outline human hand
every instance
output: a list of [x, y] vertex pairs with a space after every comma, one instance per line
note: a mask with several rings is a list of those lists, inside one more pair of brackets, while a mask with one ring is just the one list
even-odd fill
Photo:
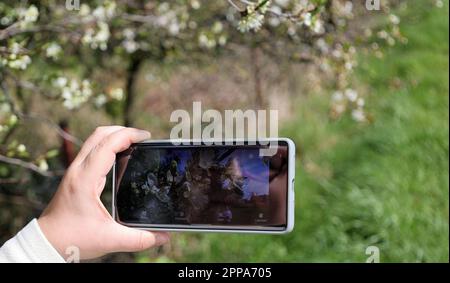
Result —
[[270, 218], [270, 222], [273, 224], [281, 224], [286, 223], [286, 214], [285, 212], [287, 208], [286, 197], [287, 193], [286, 188], [286, 184], [288, 176], [288, 170], [287, 166], [288, 162], [288, 153], [286, 147], [278, 147], [277, 152], [272, 158], [270, 165], [269, 178], [269, 200], [271, 209]]
[[67, 171], [58, 189], [50, 203], [38, 220], [39, 225], [45, 236], [63, 258], [67, 258], [66, 249], [73, 247], [79, 248], [80, 259], [89, 259], [98, 257], [108, 253], [117, 252], [134, 252], [165, 244], [169, 241], [169, 234], [162, 232], [152, 232], [139, 230], [126, 227], [115, 222], [102, 203], [100, 197], [106, 182], [106, 177], [114, 163], [116, 154], [126, 149], [133, 143], [150, 138], [150, 132], [117, 126], [98, 127], [93, 134], [86, 140], [77, 156]]

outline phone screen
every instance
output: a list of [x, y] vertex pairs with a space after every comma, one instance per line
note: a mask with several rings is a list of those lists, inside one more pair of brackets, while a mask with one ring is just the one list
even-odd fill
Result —
[[117, 154], [115, 169], [115, 197], [116, 217], [119, 222], [133, 226], [182, 228], [239, 229], [283, 230], [287, 224], [288, 180], [288, 145], [279, 141], [275, 156], [260, 156], [261, 145], [174, 146], [169, 143], [165, 144], [135, 144], [125, 151]]

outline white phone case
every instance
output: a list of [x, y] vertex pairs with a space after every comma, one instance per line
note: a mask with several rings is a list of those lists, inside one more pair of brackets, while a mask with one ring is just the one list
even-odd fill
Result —
[[[127, 226], [140, 229], [154, 231], [168, 231], [199, 232], [212, 232], [235, 233], [248, 233], [271, 234], [283, 234], [291, 232], [294, 228], [295, 206], [295, 192], [294, 188], [295, 174], [295, 144], [290, 138], [266, 138], [264, 139], [259, 139], [258, 142], [286, 142], [288, 146], [288, 171], [287, 216], [287, 224], [285, 229], [281, 230], [266, 230], [262, 227], [258, 227], [257, 229], [235, 229], [224, 226], [212, 225], [210, 226], [216, 228], [208, 228], [208, 225], [188, 225], [166, 224], [168, 225], [157, 224], [158, 227], [155, 227], [151, 224], [139, 224], [120, 222], [117, 217], [115, 201], [115, 196], [116, 192], [115, 185], [115, 165], [113, 166], [112, 179], [112, 215], [115, 220], [120, 223]], [[140, 143], [153, 144], [172, 143], [172, 140], [149, 140]], [[177, 142], [192, 142], [190, 143], [201, 142], [198, 140], [177, 140]], [[235, 142], [241, 140], [232, 140]], [[228, 139], [223, 142], [229, 141]]]

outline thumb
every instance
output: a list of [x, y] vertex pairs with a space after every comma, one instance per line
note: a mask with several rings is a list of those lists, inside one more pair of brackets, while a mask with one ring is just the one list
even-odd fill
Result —
[[131, 228], [115, 223], [113, 227], [112, 235], [114, 235], [111, 240], [111, 250], [115, 251], [126, 252], [133, 252], [140, 251], [154, 247], [166, 244], [170, 238], [168, 233], [164, 232], [153, 232], [140, 230]]

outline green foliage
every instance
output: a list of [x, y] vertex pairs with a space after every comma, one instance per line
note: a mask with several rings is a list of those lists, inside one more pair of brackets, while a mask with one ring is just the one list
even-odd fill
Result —
[[402, 18], [402, 25], [409, 40], [408, 45], [395, 47], [381, 59], [371, 56], [362, 58], [358, 73], [359, 79], [371, 88], [367, 111], [373, 116], [371, 124], [355, 124], [348, 115], [336, 121], [330, 121], [326, 113], [329, 103], [325, 97], [315, 96], [306, 98], [299, 106], [297, 119], [284, 129], [284, 134], [294, 138], [298, 147], [296, 209], [296, 228], [291, 234], [283, 236], [241, 235], [179, 235], [174, 244], [182, 250], [182, 255], [174, 258], [178, 261], [287, 262], [291, 261], [314, 262], [362, 262], [366, 261], [365, 249], [371, 245], [379, 246], [381, 262], [446, 262], [449, 258], [449, 185], [448, 174], [449, 170], [448, 69], [448, 5], [443, 9], [431, 8], [423, 9], [427, 2], [420, 5], [411, 3]]

